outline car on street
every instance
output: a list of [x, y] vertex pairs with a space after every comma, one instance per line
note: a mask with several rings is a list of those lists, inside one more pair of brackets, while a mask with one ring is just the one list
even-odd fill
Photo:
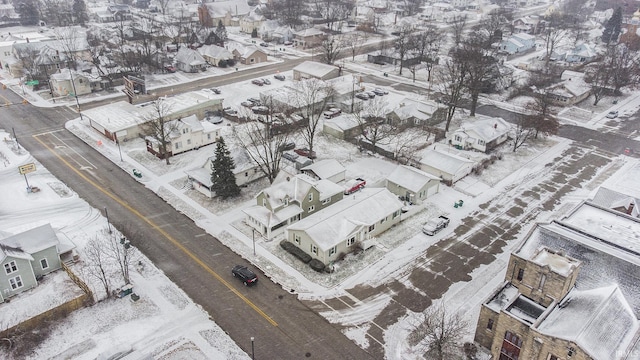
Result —
[[256, 274], [245, 266], [241, 265], [236, 265], [232, 270], [232, 275], [237, 278], [241, 280], [245, 286], [255, 285], [258, 281], [258, 278]]
[[381, 96], [388, 94], [388, 91], [380, 88], [376, 88], [371, 91], [376, 95]]
[[264, 78], [262, 79], [261, 79], [265, 85], [270, 85], [271, 83], [269, 79], [265, 78]]
[[449, 225], [450, 219], [444, 216], [439, 216], [438, 218], [434, 218], [429, 220], [423, 227], [422, 232], [427, 235], [432, 236], [441, 230]]
[[265, 42], [261, 42], [263, 43], [260, 43], [260, 46], [264, 47], [268, 47], [269, 45], [269, 44]]
[[369, 97], [366, 93], [362, 92], [355, 94], [355, 97], [363, 100], [368, 100], [369, 98]]
[[294, 162], [298, 159], [299, 155], [291, 152], [283, 152], [282, 156], [283, 158], [288, 160]]
[[302, 156], [312, 159], [315, 159], [316, 157], [316, 152], [314, 151], [309, 151], [309, 149], [305, 148], [301, 148], [299, 149], [295, 149], [294, 152], [299, 155]]
[[252, 84], [258, 85], [259, 86], [263, 86], [264, 84], [264, 82], [260, 79], [254, 79], [253, 81], [252, 79]]
[[210, 90], [216, 94], [221, 94], [221, 90], [217, 88], [211, 88]]
[[617, 111], [610, 111], [606, 116], [607, 118], [612, 119], [617, 118], [619, 114], [619, 112]]
[[283, 81], [285, 80], [285, 76], [280, 74], [276, 74], [275, 76], [274, 74], [274, 78], [278, 80]]
[[293, 45], [293, 42], [291, 41], [286, 41], [283, 43], [286, 47], [287, 46]]

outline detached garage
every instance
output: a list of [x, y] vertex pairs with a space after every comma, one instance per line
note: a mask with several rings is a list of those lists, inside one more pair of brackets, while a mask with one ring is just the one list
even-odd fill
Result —
[[425, 172], [440, 178], [447, 183], [452, 184], [463, 178], [473, 170], [474, 162], [468, 159], [448, 153], [441, 152], [437, 150], [430, 150], [425, 152], [423, 157], [420, 161], [420, 169]]
[[417, 204], [421, 204], [423, 200], [439, 192], [440, 178], [425, 172], [421, 170], [410, 166], [400, 165], [387, 177], [387, 189], [396, 195], [406, 200]]

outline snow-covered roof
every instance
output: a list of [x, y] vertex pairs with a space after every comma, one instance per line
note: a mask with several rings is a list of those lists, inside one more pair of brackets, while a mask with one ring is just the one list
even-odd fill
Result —
[[181, 47], [178, 51], [175, 57], [175, 61], [178, 62], [190, 65], [191, 66], [196, 66], [205, 64], [206, 62], [205, 60], [199, 52], [186, 47]]
[[209, 2], [204, 4], [207, 8], [211, 17], [215, 19], [223, 17], [227, 15], [227, 13], [233, 16], [240, 16], [245, 15], [249, 13], [251, 9], [246, 0], [228, 0], [224, 1]]
[[500, 137], [509, 132], [511, 125], [502, 118], [481, 118], [469, 123], [463, 123], [460, 128], [453, 133], [464, 133], [469, 134], [472, 138], [481, 139], [488, 143]]
[[424, 152], [420, 163], [439, 170], [448, 174], [456, 174], [464, 167], [474, 162], [456, 155], [435, 150], [428, 150]]
[[548, 248], [542, 247], [536, 251], [530, 260], [541, 266], [548, 266], [550, 270], [555, 272], [564, 276], [569, 276], [572, 270], [580, 266], [580, 261], [572, 258]]
[[410, 166], [400, 165], [387, 177], [387, 180], [399, 185], [413, 192], [418, 192], [426, 186], [431, 180], [439, 181], [440, 179], [421, 170]]
[[322, 78], [334, 70], [339, 69], [335, 66], [313, 61], [306, 61], [296, 66], [293, 70], [301, 72], [318, 78]]
[[429, 119], [437, 109], [437, 104], [430, 102], [426, 102], [405, 98], [400, 102], [398, 107], [392, 111], [402, 120], [413, 118], [424, 120]]
[[617, 210], [634, 217], [640, 217], [640, 199], [602, 187], [600, 187], [591, 201], [592, 204], [614, 210]]
[[519, 33], [511, 35], [511, 38], [515, 38], [518, 41], [528, 41], [535, 40], [535, 36], [525, 33]]
[[324, 199], [328, 198], [343, 191], [342, 187], [328, 180], [317, 180], [305, 174], [297, 174], [296, 176], [288, 178], [273, 185], [263, 191], [272, 209], [278, 208], [284, 203], [284, 199], [287, 198], [291, 201], [296, 201], [301, 203], [307, 195], [312, 187], [316, 189], [319, 193], [319, 198]]
[[345, 167], [338, 161], [334, 159], [326, 159], [314, 163], [301, 169], [303, 171], [311, 171], [321, 179], [326, 179], [345, 171]]
[[303, 37], [314, 36], [321, 36], [325, 34], [322, 30], [313, 27], [301, 30], [294, 33], [297, 36]]
[[343, 131], [347, 131], [357, 127], [359, 124], [358, 120], [354, 116], [342, 114], [342, 115], [329, 119], [324, 120], [324, 126], [337, 129]]
[[545, 319], [538, 324], [537, 329], [544, 334], [574, 342], [580, 346], [592, 359], [615, 359], [628, 348], [637, 332], [639, 327], [638, 321], [624, 296], [616, 284], [600, 288], [583, 290], [574, 287], [565, 297], [548, 315]]
[[300, 221], [289, 226], [288, 230], [303, 230], [324, 252], [364, 226], [368, 226], [377, 222], [381, 219], [402, 208], [403, 203], [399, 201], [396, 195], [384, 188], [364, 188], [358, 192], [343, 199], [335, 204], [305, 218]]
[[287, 206], [274, 212], [263, 206], [255, 205], [243, 210], [243, 212], [262, 224], [267, 227], [270, 228], [304, 212], [300, 206], [293, 204]]
[[49, 223], [40, 226], [0, 240], [0, 259], [3, 259], [7, 255], [20, 255], [19, 257], [23, 257], [25, 256], [18, 253], [21, 251], [30, 255], [41, 251], [51, 247], [57, 246], [59, 243], [58, 237]]

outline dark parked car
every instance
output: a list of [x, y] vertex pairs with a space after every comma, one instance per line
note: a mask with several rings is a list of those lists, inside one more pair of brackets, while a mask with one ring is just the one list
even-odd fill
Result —
[[265, 115], [269, 113], [269, 108], [265, 106], [255, 106], [250, 109], [256, 114], [258, 114]]
[[217, 88], [211, 88], [210, 90], [216, 94], [221, 94], [221, 90]]
[[174, 66], [168, 65], [164, 67], [165, 70], [170, 73], [175, 73], [177, 70]]
[[252, 79], [252, 84], [258, 85], [259, 86], [263, 86], [264, 84], [264, 82], [260, 79], [254, 79], [253, 81]]
[[280, 151], [292, 150], [295, 149], [296, 144], [293, 142], [286, 142], [288, 143], [281, 144], [279, 147]]
[[372, 90], [373, 93], [379, 96], [382, 96], [388, 94], [388, 91], [385, 90], [380, 88], [376, 88]]
[[355, 97], [363, 100], [368, 100], [369, 98], [369, 97], [366, 93], [363, 92], [355, 94]]
[[260, 46], [264, 47], [268, 47], [269, 45], [269, 44], [265, 42], [261, 42], [263, 43], [260, 43]]
[[253, 285], [257, 283], [258, 279], [256, 274], [245, 266], [241, 265], [236, 265], [232, 270], [232, 275], [237, 278], [241, 280], [245, 286]]
[[261, 103], [261, 101], [259, 99], [251, 97], [246, 100], [252, 103], [256, 106], [260, 105]]
[[274, 74], [274, 78], [278, 80], [283, 81], [285, 80], [285, 76], [280, 74], [276, 74], [275, 76]]
[[295, 149], [294, 152], [301, 156], [303, 156], [307, 157], [311, 159], [315, 159], [316, 157], [316, 153], [315, 151], [311, 151], [310, 153], [309, 149], [305, 148], [300, 148], [302, 149]]

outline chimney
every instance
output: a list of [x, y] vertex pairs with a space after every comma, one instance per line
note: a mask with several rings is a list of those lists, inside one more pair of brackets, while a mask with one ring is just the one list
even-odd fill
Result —
[[632, 201], [629, 206], [627, 211], [627, 215], [631, 215], [634, 208], [635, 203]]

